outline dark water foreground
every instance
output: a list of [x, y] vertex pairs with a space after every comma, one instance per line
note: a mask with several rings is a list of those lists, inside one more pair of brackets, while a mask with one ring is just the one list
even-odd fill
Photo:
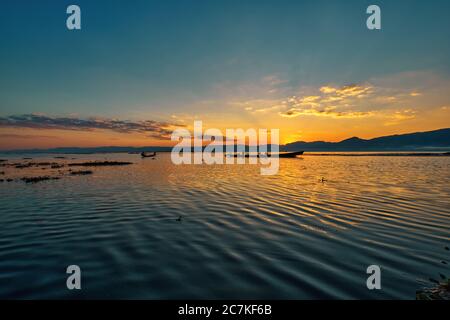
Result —
[[[311, 299], [319, 298], [384, 299], [390, 298], [415, 299], [415, 290], [433, 285], [429, 278], [439, 279], [439, 273], [449, 275], [450, 252], [446, 250], [450, 241], [450, 157], [346, 157], [332, 156], [282, 160], [278, 176], [261, 176], [258, 166], [242, 165], [215, 166], [199, 165], [173, 166], [169, 154], [160, 154], [156, 160], [142, 159], [137, 155], [104, 155], [76, 156], [78, 161], [98, 160], [133, 161], [134, 165], [114, 167], [95, 167], [90, 175], [73, 175], [57, 172], [65, 168], [46, 169], [36, 168], [2, 168], [3, 177], [19, 178], [24, 175], [60, 175], [60, 179], [28, 184], [20, 181], [0, 182], [0, 298], [266, 298]], [[366, 287], [366, 267], [372, 264], [380, 265], [382, 272], [382, 291], [369, 291]], [[66, 267], [73, 264], [79, 265], [82, 271], [82, 291], [66, 290]], [[68, 160], [41, 157], [40, 161], [49, 160], [63, 163]]]

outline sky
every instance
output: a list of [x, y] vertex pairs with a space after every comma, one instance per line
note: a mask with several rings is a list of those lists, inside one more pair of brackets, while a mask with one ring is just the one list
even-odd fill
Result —
[[[407, 0], [384, 1], [346, 0], [157, 0], [88, 0], [38, 0], [34, 1], [2, 0], [0, 6], [0, 149], [45, 148], [65, 146], [124, 146], [169, 145], [171, 131], [179, 127], [193, 128], [194, 120], [202, 120], [204, 128], [280, 129], [281, 144], [296, 141], [338, 141], [354, 136], [366, 138], [450, 127], [450, 0], [423, 1]], [[382, 30], [368, 30], [366, 7], [376, 3], [381, 9]], [[81, 30], [68, 30], [66, 8], [75, 3], [81, 8]]]

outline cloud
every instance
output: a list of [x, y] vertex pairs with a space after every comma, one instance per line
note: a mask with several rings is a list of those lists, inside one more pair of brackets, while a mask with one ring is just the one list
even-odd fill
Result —
[[331, 87], [327, 86], [324, 86], [320, 88], [320, 91], [323, 93], [327, 94], [336, 92], [336, 88]]
[[266, 100], [262, 99], [252, 99], [254, 100], [240, 101], [232, 101], [227, 104], [233, 107], [238, 107], [244, 109], [244, 110], [253, 114], [260, 114], [279, 111], [283, 106], [279, 104], [280, 102], [279, 100], [271, 99]]
[[[320, 94], [306, 95], [301, 97], [293, 96], [286, 99], [282, 103], [286, 108], [279, 112], [279, 116], [291, 118], [306, 115], [330, 117], [337, 118], [356, 118], [369, 117], [373, 115], [373, 111], [361, 106], [361, 99], [370, 96], [373, 92], [372, 86], [368, 85], [352, 85], [339, 87], [323, 86], [319, 88]], [[359, 104], [359, 107], [354, 106]]]
[[410, 92], [398, 91], [391, 89], [379, 88], [369, 84], [361, 85], [352, 84], [340, 87], [326, 86], [319, 87], [320, 94], [307, 95], [299, 97], [295, 96], [286, 99], [281, 103], [286, 107], [277, 113], [284, 118], [293, 118], [301, 116], [306, 116], [327, 117], [337, 119], [356, 119], [367, 118], [380, 119], [384, 121], [384, 125], [394, 125], [404, 121], [410, 120], [415, 118], [417, 112], [411, 108], [407, 108], [403, 107], [406, 101], [405, 97], [411, 96]]
[[369, 111], [365, 112], [361, 111], [357, 111], [339, 112], [332, 109], [324, 109], [320, 110], [312, 109], [305, 109], [301, 110], [293, 108], [284, 112], [280, 112], [281, 117], [296, 117], [302, 115], [308, 115], [321, 116], [337, 118], [361, 118], [373, 116], [374, 112]]
[[1, 137], [7, 139], [35, 139], [39, 138], [48, 139], [59, 139], [61, 138], [56, 136], [38, 135], [19, 134], [1, 134]]
[[411, 109], [406, 109], [404, 110], [398, 110], [390, 114], [385, 115], [385, 118], [387, 118], [387, 121], [383, 124], [387, 126], [395, 125], [401, 122], [401, 121], [414, 119], [416, 116], [416, 111]]
[[320, 88], [320, 91], [325, 94], [334, 94], [338, 97], [344, 98], [345, 97], [362, 97], [367, 94], [372, 90], [371, 86], [364, 86], [353, 84], [349, 85], [347, 85], [339, 88], [335, 88], [330, 86], [324, 86]]
[[360, 98], [365, 96], [371, 93], [372, 87], [370, 86], [350, 85], [348, 85], [336, 90], [336, 94], [339, 96], [344, 97], [356, 97]]
[[[323, 86], [309, 90], [301, 95], [293, 95], [286, 98], [272, 99], [257, 99], [233, 102], [233, 105], [240, 107], [247, 112], [254, 115], [263, 114], [277, 114], [284, 118], [294, 118], [302, 116], [326, 117], [336, 119], [356, 119], [369, 118], [381, 120], [383, 125], [393, 125], [416, 118], [417, 112], [415, 107], [404, 108], [405, 104], [409, 103], [408, 97], [412, 100], [411, 90], [397, 90], [390, 88], [377, 87], [371, 84], [352, 84], [339, 87], [331, 86]], [[414, 97], [418, 97], [417, 93]]]
[[166, 122], [162, 122], [150, 120], [134, 122], [133, 121], [102, 118], [90, 118], [86, 119], [74, 117], [52, 117], [40, 114], [26, 114], [22, 115], [15, 115], [4, 117], [0, 117], [0, 127], [26, 128], [35, 129], [49, 129], [68, 130], [81, 131], [104, 130], [108, 130], [121, 133], [136, 133], [145, 134], [151, 137], [162, 139], [170, 138], [171, 133], [175, 127], [179, 127], [184, 125], [173, 124]]

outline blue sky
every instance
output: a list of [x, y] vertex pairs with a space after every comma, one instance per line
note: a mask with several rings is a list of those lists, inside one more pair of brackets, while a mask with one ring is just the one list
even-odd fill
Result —
[[[42, 1], [2, 0], [0, 11], [0, 115], [40, 113], [56, 116], [69, 115], [115, 117], [137, 119], [143, 116], [158, 120], [168, 119], [172, 114], [200, 114], [206, 110], [200, 105], [205, 101], [225, 101], [231, 96], [248, 100], [269, 98], [256, 89], [243, 92], [241, 88], [252, 84], [256, 87], [269, 77], [275, 77], [283, 86], [287, 95], [295, 94], [298, 88], [318, 87], [328, 84], [343, 86], [408, 72], [426, 72], [448, 80], [450, 71], [450, 18], [450, 1], [370, 1], [358, 0], [281, 1], [253, 0], [113, 1], [74, 1], [46, 0]], [[70, 4], [79, 4], [82, 12], [82, 31], [68, 31], [65, 26], [66, 7]], [[365, 11], [369, 4], [378, 4], [382, 11], [382, 31], [369, 31], [365, 25], [367, 15]]]

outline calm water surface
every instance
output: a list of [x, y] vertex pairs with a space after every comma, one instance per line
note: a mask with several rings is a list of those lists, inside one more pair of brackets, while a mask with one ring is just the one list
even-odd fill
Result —
[[[259, 166], [251, 165], [172, 165], [169, 154], [158, 154], [156, 160], [142, 159], [136, 154], [81, 155], [71, 162], [87, 160], [121, 160], [135, 162], [131, 166], [93, 168], [94, 175], [72, 176], [56, 170], [0, 168], [5, 173], [0, 178], [34, 175], [61, 175], [63, 179], [32, 184], [17, 182], [0, 182], [0, 298], [147, 298], [151, 299], [194, 298], [243, 298], [314, 299], [318, 298], [381, 299], [395, 298], [414, 299], [416, 290], [431, 285], [429, 278], [439, 279], [439, 272], [449, 276], [450, 251], [444, 249], [450, 242], [450, 158], [305, 156], [299, 159], [280, 159], [280, 173], [275, 176], [260, 176]], [[366, 287], [366, 267], [372, 263], [382, 267], [382, 291], [369, 291]], [[82, 268], [82, 291], [66, 290], [66, 267], [73, 263]], [[54, 160], [52, 156], [39, 156], [39, 161], [56, 161], [64, 163], [70, 160]], [[11, 161], [13, 156], [0, 156]]]

